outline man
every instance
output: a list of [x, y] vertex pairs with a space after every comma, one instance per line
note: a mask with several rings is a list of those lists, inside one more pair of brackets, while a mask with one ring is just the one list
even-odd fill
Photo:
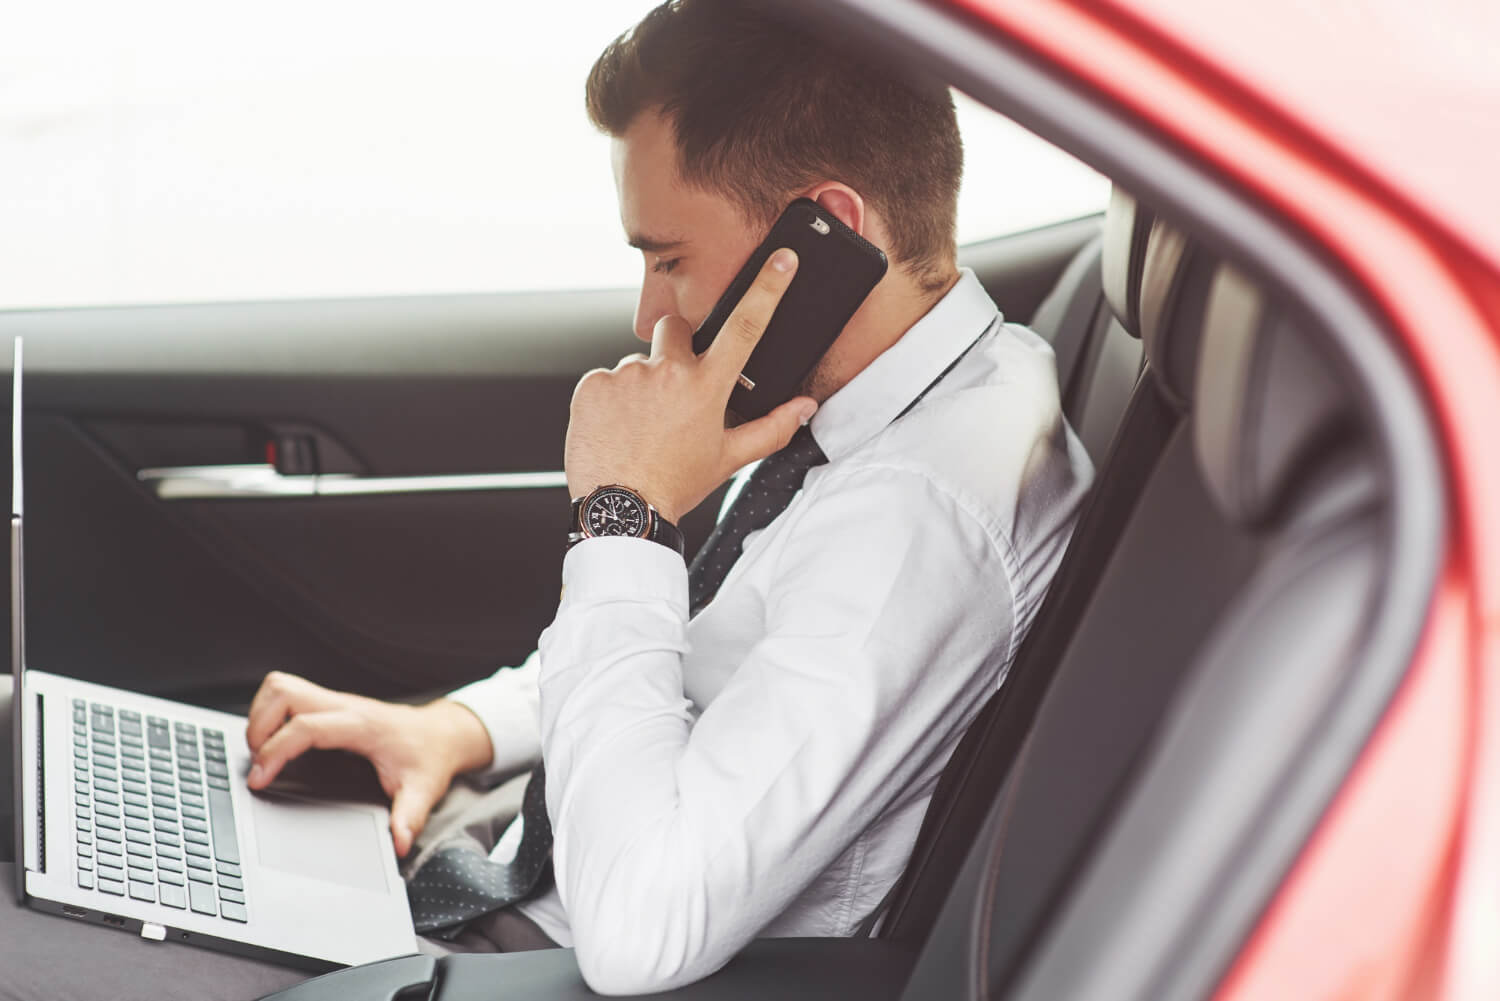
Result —
[[[265, 787], [289, 760], [311, 747], [352, 749], [371, 759], [392, 799], [392, 836], [405, 856], [456, 775], [510, 776], [543, 760], [555, 883], [506, 911], [524, 939], [574, 946], [588, 984], [607, 994], [667, 989], [712, 973], [757, 935], [846, 936], [872, 915], [906, 863], [935, 781], [968, 722], [1000, 683], [1059, 561], [1090, 474], [1084, 451], [1061, 418], [1052, 351], [1028, 330], [1004, 323], [974, 276], [956, 267], [954, 231], [962, 152], [951, 97], [890, 78], [845, 52], [722, 0], [682, 0], [659, 7], [602, 53], [587, 82], [589, 115], [611, 137], [622, 225], [645, 263], [634, 331], [651, 349], [582, 378], [573, 400], [564, 461], [572, 496], [620, 483], [673, 523], [735, 472], [764, 458], [775, 476], [738, 475], [719, 532], [691, 572], [678, 552], [645, 538], [585, 538], [566, 552], [559, 612], [527, 662], [423, 707], [387, 704], [273, 673], [250, 710], [251, 787]], [[774, 254], [710, 351], [696, 358], [690, 336], [786, 203], [807, 196], [886, 252], [892, 266], [793, 399], [758, 421], [726, 428], [723, 412], [736, 376], [797, 269], [794, 254]], [[501, 861], [528, 841], [524, 824], [499, 841]]]
[[[671, 549], [643, 539], [585, 539], [566, 555], [560, 611], [528, 662], [423, 708], [387, 706], [273, 675], [256, 698], [249, 733], [259, 786], [305, 747], [349, 747], [372, 758], [393, 795], [393, 834], [403, 854], [456, 773], [479, 768], [505, 774], [545, 759], [547, 808], [554, 828], [556, 887], [517, 907], [554, 941], [574, 946], [588, 982], [607, 993], [665, 989], [711, 973], [756, 935], [849, 935], [874, 909], [904, 867], [936, 776], [983, 698], [996, 688], [1055, 568], [1088, 476], [1087, 461], [1059, 415], [1052, 353], [1029, 332], [1003, 324], [976, 279], [955, 266], [954, 218], [962, 155], [950, 97], [918, 92], [839, 51], [728, 4], [686, 0], [660, 7], [602, 54], [587, 83], [590, 117], [610, 136], [623, 227], [646, 264], [634, 330], [652, 349], [583, 379], [574, 397], [564, 463], [573, 497], [616, 482], [630, 488], [675, 522], [738, 468], [780, 449], [804, 420], [828, 461], [807, 471], [800, 494], [764, 529], [748, 537], [712, 602], [691, 616], [688, 567]], [[808, 196], [887, 252], [893, 266], [794, 399], [758, 422], [726, 430], [721, 417], [735, 376], [796, 268], [769, 263], [714, 349], [695, 359], [690, 336], [787, 202]]]

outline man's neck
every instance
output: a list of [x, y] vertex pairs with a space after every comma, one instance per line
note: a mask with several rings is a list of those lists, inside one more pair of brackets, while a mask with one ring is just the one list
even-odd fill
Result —
[[894, 275], [878, 285], [847, 324], [843, 332], [805, 381], [803, 390], [821, 404], [854, 378], [885, 351], [895, 344], [953, 288], [960, 278], [959, 270], [953, 267], [936, 290], [925, 290], [914, 280], [904, 275]]

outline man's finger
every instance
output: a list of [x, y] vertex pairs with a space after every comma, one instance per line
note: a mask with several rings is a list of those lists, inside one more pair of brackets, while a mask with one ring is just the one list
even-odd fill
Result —
[[251, 788], [259, 789], [272, 782], [286, 764], [311, 748], [342, 749], [365, 753], [362, 721], [352, 712], [335, 710], [324, 712], [310, 712], [296, 715], [267, 739], [255, 754], [248, 781]]
[[704, 355], [705, 362], [715, 369], [716, 376], [725, 382], [727, 392], [732, 386], [769, 323], [796, 271], [798, 255], [788, 248], [781, 248], [771, 255], [744, 296], [726, 320], [723, 327]]
[[288, 716], [301, 712], [323, 711], [335, 708], [345, 696], [294, 675], [272, 671], [263, 681], [252, 701], [248, 716], [246, 738], [251, 751], [255, 750], [285, 722]]
[[683, 358], [692, 357], [692, 328], [682, 317], [667, 315], [659, 319], [654, 326], [651, 343], [650, 358], [655, 359], [671, 357]]
[[436, 790], [426, 783], [416, 782], [405, 782], [397, 791], [393, 799], [391, 810], [391, 829], [397, 855], [404, 858], [411, 849], [415, 839], [422, 831], [434, 805], [441, 796], [444, 790]]
[[811, 397], [797, 397], [781, 405], [757, 420], [746, 423], [726, 432], [727, 437], [726, 448], [733, 468], [737, 469], [768, 456], [786, 446], [798, 429], [810, 419], [817, 409], [817, 403]]

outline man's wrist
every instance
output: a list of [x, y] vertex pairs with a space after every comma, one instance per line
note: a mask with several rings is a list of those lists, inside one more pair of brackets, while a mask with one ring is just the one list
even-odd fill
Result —
[[477, 715], [464, 704], [448, 699], [439, 699], [420, 707], [438, 739], [435, 743], [447, 752], [451, 774], [455, 775], [488, 767], [493, 759], [493, 749], [487, 729]]

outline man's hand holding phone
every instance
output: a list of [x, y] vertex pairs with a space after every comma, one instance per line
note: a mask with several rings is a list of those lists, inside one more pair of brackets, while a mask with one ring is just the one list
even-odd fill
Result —
[[700, 356], [693, 353], [693, 329], [682, 317], [666, 316], [655, 325], [649, 357], [634, 353], [611, 370], [595, 370], [585, 375], [574, 391], [565, 448], [565, 470], [571, 495], [578, 498], [605, 484], [622, 484], [643, 495], [668, 521], [677, 522], [737, 470], [784, 447], [817, 408], [817, 402], [806, 396], [793, 397], [759, 419], [728, 429], [724, 417], [735, 383], [795, 275], [798, 261], [794, 252], [784, 247], [772, 254], [713, 342]]

